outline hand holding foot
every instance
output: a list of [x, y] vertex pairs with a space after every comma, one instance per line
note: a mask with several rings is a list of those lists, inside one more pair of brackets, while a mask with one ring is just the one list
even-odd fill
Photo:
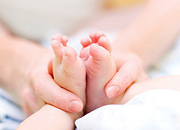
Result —
[[[139, 56], [134, 53], [126, 50], [122, 51], [117, 53], [113, 52], [113, 58], [114, 58], [116, 62], [117, 72], [112, 78], [109, 82], [105, 87], [105, 92], [108, 98], [115, 98], [124, 93], [125, 90], [131, 85], [136, 82], [138, 82], [143, 81], [148, 79], [148, 77], [145, 73], [142, 68], [142, 62]], [[115, 93], [111, 93], [112, 90]], [[109, 94], [110, 93], [112, 94]]]
[[83, 62], [77, 55], [77, 54], [73, 48], [65, 46], [68, 41], [67, 37], [56, 34], [52, 39], [52, 47], [54, 51], [55, 55], [55, 57], [53, 63], [53, 73], [54, 79], [58, 85], [71, 92], [78, 96], [82, 101], [83, 102], [76, 100], [69, 104], [71, 109], [73, 110], [77, 110], [73, 112], [75, 112], [79, 111], [83, 109], [82, 103], [85, 104], [85, 85], [86, 87], [85, 76], [86, 76], [85, 67]]
[[86, 112], [89, 112], [97, 108], [110, 103], [111, 102], [110, 99], [108, 99], [104, 92], [104, 88], [108, 81], [113, 77], [116, 72], [116, 67], [115, 63], [110, 54], [111, 48], [109, 40], [107, 39], [103, 32], [98, 32], [94, 33], [94, 32], [90, 34], [91, 41], [87, 38], [83, 38], [81, 41], [83, 48], [81, 52], [80, 56], [85, 62], [87, 77], [87, 87], [86, 91], [87, 97], [86, 95], [87, 101], [86, 108]]

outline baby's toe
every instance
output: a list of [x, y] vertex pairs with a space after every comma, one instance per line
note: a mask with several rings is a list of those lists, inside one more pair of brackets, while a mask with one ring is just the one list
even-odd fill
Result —
[[63, 45], [57, 40], [53, 40], [51, 43], [51, 45], [53, 49], [57, 60], [61, 63], [63, 54]]
[[65, 46], [67, 45], [68, 39], [67, 37], [60, 34], [55, 34], [51, 39], [52, 41], [55, 40], [59, 41], [61, 43]]
[[100, 32], [91, 32], [89, 36], [92, 41], [92, 43], [97, 43], [100, 37], [105, 36], [104, 32], [102, 31], [98, 31]]
[[64, 53], [62, 62], [62, 66], [65, 72], [69, 73], [70, 75], [72, 73], [73, 75], [73, 72], [77, 69], [73, 69], [76, 68], [77, 60], [77, 54], [75, 50], [73, 48], [69, 47], [65, 47], [64, 49]]
[[89, 34], [90, 40], [91, 38], [92, 43], [96, 43], [97, 41], [96, 36], [96, 32], [92, 32]]
[[106, 58], [109, 58], [110, 57], [110, 53], [104, 48], [96, 44], [92, 44], [90, 47], [90, 54], [94, 60], [98, 62], [102, 61]]
[[98, 45], [102, 46], [104, 48], [110, 52], [110, 54], [112, 49], [109, 39], [104, 36], [103, 36], [99, 38]]
[[96, 36], [97, 43], [99, 39], [104, 36], [105, 37], [106, 37], [105, 33], [103, 31], [99, 31], [98, 33], [97, 31], [95, 36]]
[[92, 44], [91, 40], [87, 38], [82, 38], [81, 40], [81, 44], [83, 47], [84, 48]]

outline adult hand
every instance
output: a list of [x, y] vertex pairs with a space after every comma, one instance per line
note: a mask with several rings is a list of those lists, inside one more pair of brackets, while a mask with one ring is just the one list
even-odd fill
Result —
[[[54, 80], [52, 74], [52, 57], [54, 56], [52, 52], [49, 50], [45, 50], [45, 49], [37, 55], [32, 64], [27, 75], [28, 80], [29, 82], [29, 86], [31, 86], [31, 89], [27, 89], [24, 91], [23, 98], [25, 99], [26, 109], [28, 105], [30, 109], [33, 112], [37, 110], [43, 103], [34, 95], [32, 90], [34, 90], [35, 94], [47, 103], [64, 110], [70, 112], [79, 112], [82, 110], [83, 106], [82, 101], [75, 95], [57, 85]], [[76, 102], [77, 100], [79, 103], [79, 104]]]
[[[123, 28], [113, 44], [114, 50], [111, 52], [115, 52], [113, 56], [114, 56], [117, 64], [118, 69], [117, 73], [107, 85], [105, 88], [106, 95], [110, 98], [112, 98], [117, 96], [126, 90], [127, 87], [137, 80], [139, 76], [143, 75], [142, 70], [142, 66], [147, 69], [148, 68], [159, 60], [163, 54], [169, 50], [174, 43], [174, 41], [180, 29], [179, 23], [180, 19], [180, 12], [179, 8], [180, 2], [177, 0], [149, 0], [145, 5], [141, 13], [133, 20], [131, 22], [127, 27]], [[143, 79], [147, 77], [142, 76], [142, 80]]]
[[[9, 92], [20, 105], [24, 106], [26, 112], [29, 115], [37, 111], [42, 106], [46, 103], [50, 104], [56, 107], [64, 110], [70, 112], [80, 112], [83, 106], [82, 101], [75, 95], [57, 85], [53, 79], [52, 74], [52, 58], [54, 57], [54, 53], [50, 50], [42, 48], [34, 43], [17, 37], [10, 36], [8, 37], [4, 37], [0, 38], [0, 46], [1, 44], [0, 53], [0, 70], [1, 72], [0, 77], [1, 81], [5, 84], [4, 89]], [[78, 105], [77, 100], [79, 103]]]
[[113, 54], [114, 57], [116, 62], [117, 68], [117, 72], [114, 76], [107, 84], [105, 87], [105, 92], [108, 98], [114, 98], [118, 96], [124, 92], [131, 84], [137, 81], [140, 81], [148, 79], [148, 78], [143, 71], [142, 66], [142, 62], [140, 58], [135, 54], [130, 52], [118, 52], [117, 54]]

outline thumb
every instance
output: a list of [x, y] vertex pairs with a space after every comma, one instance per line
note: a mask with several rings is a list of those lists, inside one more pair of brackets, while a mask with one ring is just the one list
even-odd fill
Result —
[[42, 98], [45, 102], [50, 104], [56, 107], [64, 110], [68, 112], [80, 112], [83, 108], [83, 104], [79, 97], [72, 93], [64, 89], [57, 85], [51, 76], [52, 75], [46, 74], [41, 74], [41, 76], [34, 81], [33, 85], [35, 89], [36, 94]]
[[118, 96], [124, 92], [137, 78], [140, 74], [142, 70], [142, 68], [138, 65], [140, 64], [136, 64], [133, 62], [128, 62], [124, 64], [115, 75], [108, 83], [105, 87], [105, 92], [107, 96], [107, 97], [112, 98], [114, 98]]

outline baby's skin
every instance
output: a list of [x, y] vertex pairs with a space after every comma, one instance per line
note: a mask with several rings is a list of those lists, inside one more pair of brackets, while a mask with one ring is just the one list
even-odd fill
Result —
[[[104, 92], [104, 87], [111, 78], [112, 78], [116, 71], [116, 68], [115, 63], [111, 56], [110, 51], [111, 53], [111, 46], [109, 40], [108, 40], [103, 32], [92, 32], [94, 33], [90, 33], [90, 39], [84, 37], [81, 41], [82, 46], [83, 46], [82, 50], [80, 54], [80, 58], [78, 57], [76, 52], [73, 48], [69, 47], [66, 45], [68, 40], [67, 37], [63, 36], [59, 34], [55, 35], [52, 39], [52, 47], [54, 51], [55, 55], [55, 57], [53, 63], [53, 71], [54, 79], [57, 83], [57, 84], [75, 94], [80, 97], [84, 105], [86, 102], [86, 107], [85, 109], [86, 113], [91, 111], [97, 108], [110, 103], [110, 99], [108, 99]], [[73, 106], [76, 107], [76, 105]]]
[[[55, 54], [55, 57], [53, 61], [53, 74], [55, 82], [61, 87], [75, 94], [80, 97], [84, 105], [85, 105], [86, 99], [85, 95], [86, 83], [86, 71], [85, 66], [83, 60], [78, 57], [76, 52], [73, 48], [69, 47], [66, 45], [68, 41], [67, 37], [58, 34], [54, 36], [53, 36], [51, 44]], [[77, 113], [70, 113], [63, 110], [57, 108], [49, 104], [44, 105], [40, 110], [31, 116], [21, 123], [21, 124], [18, 128], [18, 130], [51, 130], [49, 129], [56, 130], [60, 130], [58, 129], [67, 130], [73, 130], [74, 128], [74, 121], [79, 118], [83, 115], [83, 106], [81, 106], [81, 108], [77, 108], [76, 104], [80, 101], [74, 101], [74, 103], [70, 104], [72, 108], [77, 110], [78, 111], [81, 109], [81, 112]]]
[[[81, 52], [80, 57], [78, 57], [76, 51], [70, 47], [67, 47], [66, 42], [67, 44], [68, 39], [64, 36], [57, 34], [52, 39], [52, 45], [55, 55], [53, 63], [53, 75], [55, 80], [57, 84], [75, 94], [80, 97], [86, 107], [86, 113], [104, 105], [111, 104], [124, 104], [137, 95], [151, 89], [172, 89], [180, 91], [179, 82], [180, 76], [171, 76], [150, 80], [145, 81], [132, 84], [124, 93], [116, 98], [108, 100], [104, 92], [104, 87], [107, 82], [111, 79], [116, 72], [115, 64], [110, 54], [111, 49], [110, 44], [108, 40], [105, 35], [101, 32], [96, 33], [90, 33], [90, 40], [84, 37], [81, 41], [83, 48]], [[48, 104], [46, 104], [37, 112], [25, 120], [16, 130], [33, 130], [37, 129], [48, 130], [50, 129], [57, 130], [61, 129], [66, 130], [74, 130], [74, 121], [82, 116], [83, 112], [82, 110], [79, 114], [73, 113], [69, 113], [53, 106]], [[76, 109], [76, 104], [77, 102], [73, 104]], [[82, 108], [77, 108], [78, 109]]]
[[[58, 34], [54, 36], [53, 35], [51, 44], [55, 54], [55, 57], [53, 61], [53, 74], [55, 82], [61, 87], [77, 95], [82, 101], [84, 105], [86, 101], [85, 102], [86, 96], [85, 98], [86, 80], [86, 72], [84, 63], [82, 59], [80, 59], [76, 52], [73, 48], [67, 46], [68, 38], [59, 34]], [[73, 102], [75, 103], [69, 104], [73, 106], [69, 107], [75, 109], [79, 110], [83, 108], [83, 106], [80, 107], [82, 108], [76, 108], [78, 102], [76, 101]]]
[[84, 60], [86, 68], [86, 72], [87, 76], [86, 80], [86, 110], [85, 108], [86, 112], [87, 113], [93, 110], [102, 106], [110, 103], [112, 99], [107, 98], [104, 91], [104, 87], [112, 77], [113, 77], [116, 72], [116, 66], [114, 61], [112, 57], [111, 56], [111, 47], [110, 42], [107, 38], [103, 32], [93, 32], [89, 34], [90, 39], [86, 38], [81, 38], [81, 43], [83, 47], [80, 54], [80, 58]]

